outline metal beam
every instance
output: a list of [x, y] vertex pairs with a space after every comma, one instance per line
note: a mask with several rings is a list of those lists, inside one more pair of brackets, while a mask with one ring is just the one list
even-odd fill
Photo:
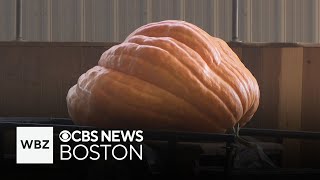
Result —
[[16, 0], [16, 39], [17, 41], [21, 41], [22, 39], [22, 0]]
[[238, 30], [239, 22], [239, 16], [238, 18], [239, 12], [239, 1], [237, 0], [233, 0], [232, 3], [232, 41], [239, 42], [239, 28]]

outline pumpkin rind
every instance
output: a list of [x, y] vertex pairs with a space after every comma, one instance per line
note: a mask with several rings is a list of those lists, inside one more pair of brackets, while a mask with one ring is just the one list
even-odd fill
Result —
[[243, 126], [250, 120], [258, 108], [260, 92], [259, 87], [255, 78], [226, 43], [222, 40], [211, 36], [197, 26], [183, 21], [171, 20], [147, 24], [139, 28], [129, 35], [123, 43], [114, 46], [103, 53], [97, 65], [85, 73], [79, 78], [78, 83], [69, 90], [67, 97], [67, 103], [69, 114], [75, 123], [110, 128], [126, 128], [157, 129], [210, 132], [222, 132], [238, 123]]

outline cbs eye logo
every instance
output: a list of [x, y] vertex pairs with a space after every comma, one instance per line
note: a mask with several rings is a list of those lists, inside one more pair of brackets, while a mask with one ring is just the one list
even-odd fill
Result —
[[69, 131], [65, 130], [64, 130], [60, 132], [59, 137], [62, 142], [68, 142], [71, 138], [71, 133]]

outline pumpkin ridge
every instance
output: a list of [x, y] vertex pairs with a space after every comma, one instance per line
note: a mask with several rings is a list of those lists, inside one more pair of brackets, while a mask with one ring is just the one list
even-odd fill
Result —
[[[183, 48], [189, 48], [188, 50], [194, 51], [187, 46], [182, 47], [184, 44], [172, 38], [168, 39], [164, 39], [163, 37], [154, 37], [151, 39], [146, 39], [148, 38], [144, 39], [146, 36], [137, 35], [132, 37], [128, 42], [136, 43], [143, 45], [152, 45], [156, 44], [162, 49], [166, 51], [175, 58], [175, 61], [179, 63], [191, 72], [198, 81], [210, 91], [214, 94], [218, 96], [218, 94], [224, 94], [223, 99], [219, 98], [225, 105], [229, 111], [229, 112], [233, 114], [233, 118], [239, 121], [243, 113], [243, 108], [237, 105], [241, 104], [242, 107], [242, 102], [239, 96], [235, 91], [235, 89], [226, 82], [222, 77], [218, 75], [211, 69], [207, 65], [202, 59], [201, 56], [195, 57]], [[188, 61], [192, 62], [193, 65], [199, 67], [203, 69], [207, 66], [211, 77], [215, 76], [214, 77], [218, 79], [216, 84], [216, 81], [212, 81], [212, 79], [208, 78], [210, 80], [204, 80], [207, 78], [202, 77], [203, 71], [204, 70], [198, 71], [197, 72], [196, 68], [189, 64]], [[185, 54], [188, 60], [180, 60], [182, 57], [177, 55], [178, 51]], [[228, 93], [217, 89], [221, 86], [228, 87]], [[236, 96], [233, 102], [229, 97], [233, 95]], [[242, 110], [239, 111], [233, 111], [238, 107]], [[178, 49], [171, 49], [171, 45], [176, 48]], [[213, 82], [216, 85], [210, 86]], [[200, 58], [201, 60], [196, 60], [196, 58]], [[203, 61], [203, 65], [199, 63]], [[198, 53], [195, 50], [194, 53]]]
[[[255, 88], [250, 86], [256, 84], [252, 82], [253, 80], [253, 76], [251, 72], [247, 70], [247, 69], [244, 64], [240, 61], [236, 64], [239, 66], [242, 66], [244, 70], [241, 72], [237, 66], [233, 65], [233, 63], [228, 63], [229, 66], [235, 70], [233, 71], [236, 75], [235, 77], [239, 79], [242, 79], [242, 84], [244, 85], [247, 98], [244, 98], [250, 103], [245, 103], [249, 106], [246, 109], [246, 111], [248, 111], [256, 100], [253, 91], [252, 93], [252, 88], [256, 89]], [[218, 41], [218, 45], [219, 45], [221, 49], [229, 59], [233, 59], [233, 57], [231, 57], [229, 53], [226, 53], [226, 49], [221, 46], [221, 41]], [[238, 58], [237, 56], [234, 58]], [[245, 111], [244, 114], [246, 113]], [[240, 77], [242, 78], [239, 78]]]
[[[165, 93], [171, 96], [175, 97], [175, 99], [181, 102], [184, 106], [188, 106], [193, 107], [193, 112], [194, 111], [202, 116], [200, 120], [206, 121], [201, 123], [205, 123], [210, 124], [212, 128], [217, 129], [222, 129], [222, 127], [220, 127], [216, 124], [212, 123], [207, 116], [196, 108], [194, 108], [193, 105], [181, 98], [177, 97], [173, 94], [153, 84], [135, 77], [119, 71], [115, 71], [111, 69], [105, 68], [100, 66], [98, 66], [107, 70], [104, 71], [109, 71], [110, 73], [115, 72], [133, 79], [137, 79], [138, 81], [142, 81], [145, 83], [149, 84], [151, 87], [156, 88]], [[94, 77], [89, 77], [88, 75], [83, 78], [88, 78], [88, 80], [87, 80], [82, 83], [81, 84], [86, 87], [89, 87], [85, 84], [90, 83], [92, 83], [92, 81], [98, 81], [103, 78], [104, 82], [107, 80], [108, 87], [110, 85], [118, 87], [119, 85], [124, 87], [123, 89], [129, 89], [127, 88], [126, 88], [127, 84], [123, 82], [118, 79], [110, 77], [110, 75], [108, 72], [101, 75], [97, 75]], [[97, 84], [93, 83], [93, 86], [90, 86], [90, 90], [94, 93], [91, 94], [96, 94], [100, 92], [99, 94], [104, 96], [106, 100], [111, 98], [110, 97], [114, 98], [114, 96], [109, 94], [102, 91], [106, 85], [102, 86], [100, 86], [104, 84], [99, 83], [99, 87], [98, 89]], [[141, 110], [146, 111], [143, 109], [139, 108], [136, 106], [132, 106], [132, 104], [127, 104], [125, 100], [123, 98], [119, 98], [116, 102], [124, 102], [121, 106], [126, 105], [128, 108]], [[176, 123], [178, 118], [178, 121], [182, 114], [178, 115], [170, 112], [170, 116], [162, 116], [164, 117], [168, 117], [165, 119], [171, 119], [176, 121], [172, 121]], [[149, 109], [145, 112], [151, 111], [157, 114], [161, 114], [163, 109], [153, 110], [154, 109]], [[181, 121], [178, 124], [183, 125], [183, 119], [180, 118]], [[139, 92], [138, 90], [135, 89], [132, 91]], [[186, 120], [190, 121], [192, 120], [187, 118]], [[115, 97], [121, 97], [121, 95], [117, 96]], [[131, 88], [130, 89], [132, 90], [132, 86], [130, 86]], [[118, 89], [121, 91], [121, 89], [122, 88]], [[154, 94], [149, 94], [152, 95]]]
[[[230, 83], [231, 81], [226, 78], [225, 77], [223, 72], [220, 72], [219, 67], [215, 67], [213, 71], [212, 66], [207, 64], [212, 73], [213, 73], [223, 81], [226, 82], [227, 86], [232, 88], [232, 89], [236, 94], [240, 100], [242, 107], [243, 111], [242, 112], [243, 115], [245, 113], [244, 108], [245, 107], [244, 104], [246, 101], [246, 97], [241, 97], [239, 91], [240, 91], [238, 87], [239, 86], [232, 85], [235, 83]], [[234, 76], [232, 77], [236, 76], [229, 67], [228, 69], [230, 70], [230, 75]], [[241, 86], [245, 87], [242, 82], [240, 79]], [[197, 52], [192, 49], [191, 48], [187, 46], [189, 48], [195, 52], [196, 54]], [[225, 64], [224, 60], [223, 62], [222, 60], [221, 63]], [[175, 39], [177, 41], [181, 43], [181, 42]]]
[[[190, 23], [188, 23], [185, 21], [180, 21], [180, 23], [184, 24], [184, 25], [189, 27], [195, 31], [201, 36], [211, 45], [210, 48], [211, 49], [213, 48], [214, 50], [213, 55], [215, 60], [219, 62], [217, 65], [219, 65], [220, 64], [222, 60], [221, 60], [222, 58], [220, 53], [218, 49], [218, 48], [215, 47], [211, 39], [212, 36], [202, 29], [195, 25]], [[177, 23], [177, 21], [175, 20], [167, 20], [169, 21], [164, 21], [166, 22], [173, 23]], [[212, 50], [211, 51], [212, 53]]]
[[[114, 70], [115, 71], [123, 73], [139, 79], [143, 81], [147, 82], [164, 90], [165, 91], [167, 91], [176, 96], [179, 98], [183, 99], [187, 102], [190, 103], [189, 101], [182, 97], [178, 96], [174, 93], [169, 90], [163, 88], [158, 85], [141, 78], [136, 76], [136, 75], [125, 73], [127, 72], [111, 67], [105, 67], [103, 64], [102, 67], [103, 67]], [[168, 72], [170, 73], [167, 74], [172, 74], [169, 71], [167, 71], [163, 68], [157, 68], [159, 69], [163, 69], [163, 71]], [[120, 57], [120, 55], [109, 55], [115, 57]], [[122, 55], [122, 57], [124, 56], [133, 57], [135, 56], [127, 55]], [[194, 105], [192, 105], [195, 107], [198, 107]], [[143, 59], [144, 58], [140, 58], [139, 59]], [[150, 64], [149, 62], [146, 63]], [[217, 118], [219, 117], [214, 117]], [[137, 57], [134, 58], [137, 58], [138, 59]]]
[[[111, 84], [117, 86], [117, 87], [122, 86], [123, 86], [123, 89], [130, 89], [130, 91], [134, 91], [137, 95], [139, 91], [136, 87], [132, 86], [128, 87], [126, 83], [119, 80], [120, 79], [111, 78], [107, 76], [105, 78], [109, 80], [110, 81], [114, 81], [112, 83], [108, 82]], [[121, 95], [117, 95], [115, 96], [111, 96], [117, 98], [117, 102], [121, 102], [129, 107], [131, 107], [134, 109], [140, 109], [140, 107], [144, 107], [143, 105], [134, 103], [133, 102], [129, 103], [131, 101], [126, 101], [124, 98], [118, 98], [122, 96]], [[151, 111], [155, 113], [156, 114], [162, 114], [163, 117], [170, 118], [175, 118], [179, 117], [175, 114], [169, 114], [171, 115], [165, 114], [164, 116], [161, 112], [157, 112], [160, 110], [155, 110], [151, 108], [146, 111]], [[160, 89], [162, 89], [148, 82], [135, 77], [136, 76], [129, 75], [120, 71], [116, 71], [118, 73], [120, 73], [124, 76], [129, 76], [132, 78], [138, 79], [140, 80], [145, 82], [143, 83], [148, 83], [154, 87]], [[158, 97], [148, 93], [148, 95], [144, 90], [144, 96], [149, 95], [147, 96]], [[163, 91], [168, 93], [167, 91], [163, 90]], [[145, 109], [143, 109], [141, 110], [145, 111]], [[119, 89], [120, 91], [122, 90], [120, 89]], [[151, 101], [153, 100], [151, 99], [150, 99]], [[134, 105], [136, 106], [133, 106]]]
[[[221, 57], [220, 52], [213, 42], [212, 39], [213, 37], [208, 33], [199, 27], [193, 24], [189, 23], [185, 21], [180, 22], [185, 25], [189, 27], [194, 30], [199, 34], [212, 46], [209, 47], [214, 49], [214, 52], [218, 53], [218, 57], [215, 57], [215, 59], [220, 59], [219, 63], [220, 62], [221, 62], [223, 58]], [[174, 23], [177, 20], [168, 20], [168, 22]]]
[[[259, 104], [260, 93], [257, 81], [254, 77], [253, 75], [245, 66], [240, 60], [237, 55], [233, 52], [231, 52], [235, 58], [239, 59], [240, 64], [243, 68], [243, 76], [242, 74], [243, 79], [245, 79], [249, 89], [247, 89], [247, 91], [250, 96], [251, 103], [249, 105], [248, 103], [248, 108], [247, 112], [251, 111], [251, 115], [252, 117], [255, 111], [256, 111]], [[224, 44], [220, 39], [219, 44], [219, 45]], [[247, 78], [243, 77], [246, 73], [247, 77], [246, 75]], [[257, 94], [253, 93], [256, 91]], [[230, 54], [226, 54], [229, 56], [230, 56]], [[239, 72], [239, 69], [236, 70]], [[247, 119], [250, 120], [250, 119], [251, 118]], [[244, 117], [246, 116], [245, 114]], [[232, 58], [231, 56], [230, 58]]]
[[[226, 112], [231, 115], [232, 119], [230, 119], [234, 125], [236, 123], [233, 121], [238, 121], [239, 119], [236, 120], [236, 119], [229, 109], [216, 93], [214, 93], [209, 89], [205, 86], [199, 81], [202, 86], [203, 86], [212, 93], [213, 97], [219, 102], [219, 107], [224, 109], [226, 109], [222, 111], [225, 113]], [[220, 121], [219, 123], [221, 127], [231, 126], [224, 123], [230, 123], [229, 121], [225, 121], [225, 120], [218, 117], [214, 117], [214, 119], [219, 119]], [[163, 71], [170, 75], [175, 79], [179, 78], [179, 76], [172, 76], [172, 73], [165, 68], [161, 68]], [[121, 57], [127, 56], [139, 59], [138, 58], [138, 57], [126, 54], [122, 51], [121, 50]], [[122, 71], [123, 70], [115, 69], [112, 67], [104, 65], [100, 63], [103, 67], [109, 68], [118, 71]], [[159, 85], [140, 78], [135, 75], [129, 74], [140, 79], [148, 82], [155, 85], [155, 86], [159, 86]], [[208, 109], [205, 112], [211, 115], [215, 115], [216, 114], [212, 114], [212, 111]], [[188, 100], [181, 96], [179, 96], [175, 95], [180, 98], [181, 98], [190, 103], [189, 100]], [[150, 64], [150, 61], [144, 61], [145, 60], [143, 58], [139, 58], [140, 59], [144, 62]], [[120, 57], [120, 55], [113, 54], [109, 56], [110, 59], [110, 56], [119, 57]], [[172, 93], [170, 89], [163, 89], [170, 92], [173, 94], [175, 94], [173, 91]], [[199, 104], [194, 104], [192, 103], [194, 106], [194, 107], [198, 108]], [[169, 56], [173, 56], [171, 54], [166, 51], [165, 51]], [[164, 50], [160, 49], [162, 48], [156, 47], [158, 49], [164, 51]], [[176, 81], [174, 82], [179, 82], [182, 80], [178, 81], [174, 80]], [[176, 60], [176, 62], [179, 62], [179, 60]], [[120, 59], [118, 58], [113, 58], [116, 59]], [[115, 64], [117, 63], [113, 63], [111, 64]], [[214, 105], [217, 106], [217, 104]], [[155, 66], [150, 66], [153, 67]], [[125, 70], [124, 73], [126, 72]]]
[[[225, 77], [218, 74], [214, 71], [205, 63], [205, 64], [213, 75], [214, 75], [214, 77], [219, 79], [221, 84], [226, 87], [229, 87], [227, 88], [233, 92], [229, 94], [234, 94], [239, 101], [242, 106], [241, 108], [243, 112], [243, 105], [240, 96], [237, 92], [236, 88], [235, 88], [229, 84]], [[185, 49], [181, 47], [180, 49], [184, 52], [188, 54], [191, 58], [191, 59], [195, 59], [190, 55], [190, 52], [185, 50]], [[194, 53], [198, 53], [192, 49], [187, 46], [185, 47], [190, 49], [187, 49], [194, 52]], [[232, 107], [227, 106], [231, 113], [232, 111]], [[185, 45], [181, 43], [179, 46], [183, 45]], [[200, 66], [198, 61], [197, 63], [200, 67], [201, 65]], [[227, 101], [230, 99], [226, 99]], [[175, 58], [179, 59], [178, 57]], [[212, 81], [211, 79], [210, 83]], [[214, 93], [217, 94], [217, 92]], [[237, 115], [233, 116], [236, 117], [236, 116]], [[179, 40], [178, 42], [180, 43]], [[210, 88], [209, 89], [212, 91]], [[234, 118], [237, 119], [239, 118]], [[218, 93], [220, 93], [219, 91]], [[200, 57], [201, 59], [201, 56]]]
[[[248, 78], [248, 77], [243, 76], [243, 73], [239, 72], [239, 68], [236, 66], [235, 66], [226, 59], [227, 60], [221, 62], [223, 63], [219, 64], [226, 69], [228, 69], [228, 75], [232, 76], [234, 80], [226, 79], [226, 80], [235, 90], [241, 99], [242, 104], [243, 108], [243, 114], [245, 114], [249, 107], [247, 102], [249, 102], [251, 98], [249, 100], [249, 97], [253, 96], [250, 94], [252, 94], [248, 89], [248, 83], [246, 82], [250, 81]], [[221, 50], [225, 53], [223, 54], [227, 56], [229, 55], [223, 51], [225, 50]], [[239, 81], [239, 83], [235, 83], [234, 81], [235, 80]], [[219, 72], [219, 73], [224, 74], [227, 72]], [[245, 90], [245, 93], [243, 93], [241, 89]]]
[[[230, 85], [236, 92], [237, 96], [241, 99], [242, 109], [242, 114], [244, 114], [248, 108], [246, 104], [248, 94], [251, 94], [249, 93], [248, 93], [243, 97], [239, 95], [241, 91], [238, 87], [234, 85]], [[227, 79], [229, 78], [223, 78], [225, 77], [223, 72], [220, 73], [220, 70], [217, 68], [215, 68], [217, 71], [218, 76], [222, 78], [225, 82], [229, 83], [232, 82]], [[237, 78], [243, 89], [244, 88], [247, 92], [247, 87], [246, 85], [241, 78]], [[178, 40], [178, 39], [171, 37], [177, 41], [182, 42], [180, 43], [184, 44], [191, 49], [196, 52], [199, 53], [198, 51], [192, 48], [186, 44], [181, 41]], [[209, 36], [207, 38], [204, 34], [202, 37], [208, 41], [213, 37], [208, 34], [205, 35]], [[131, 36], [126, 39], [126, 41], [130, 42], [130, 38], [132, 38], [135, 36], [135, 33], [132, 33]], [[234, 77], [237, 75], [231, 70], [233, 69], [229, 68], [230, 74], [231, 75]], [[146, 35], [142, 33], [136, 33], [136, 34], [145, 36], [147, 36]], [[216, 52], [219, 53], [219, 56], [221, 56], [220, 54], [216, 47], [214, 46]], [[211, 41], [209, 42], [211, 45], [216, 44]], [[213, 64], [208, 64], [209, 67], [212, 68]], [[155, 37], [153, 36], [148, 36], [146, 37]], [[201, 58], [206, 62], [203, 57]], [[155, 27], [158, 24], [154, 24]], [[228, 63], [226, 66], [230, 66]], [[221, 59], [220, 63], [223, 62]], [[216, 72], [212, 70], [213, 69], [210, 69], [214, 72]], [[159, 37], [163, 37], [165, 36], [161, 36]], [[191, 25], [190, 28], [192, 28]], [[199, 55], [201, 56], [200, 53]], [[242, 78], [245, 79], [247, 78]], [[225, 62], [224, 64], [226, 64]], [[238, 69], [237, 67], [236, 69]]]
[[[213, 49], [212, 44], [206, 37], [201, 34], [196, 32], [196, 30], [191, 27], [184, 25], [186, 24], [179, 23], [175, 24], [165, 23], [152, 24], [151, 22], [151, 25], [148, 24], [139, 28], [128, 36], [124, 42], [127, 42], [132, 36], [137, 35], [142, 35], [152, 37], [171, 37], [177, 40], [180, 36], [184, 37], [179, 39], [190, 39], [190, 41], [179, 41], [185, 44], [192, 49], [193, 49], [198, 52], [205, 61], [209, 64], [210, 64], [214, 63], [219, 64], [221, 60], [221, 58], [218, 51], [214, 50], [213, 52], [212, 47]], [[194, 49], [200, 47], [206, 47], [204, 48]], [[170, 33], [166, 32], [170, 31]], [[193, 38], [196, 37], [198, 38]]]
[[[85, 90], [88, 86], [87, 83], [93, 83], [94, 86], [90, 87], [90, 91], [92, 91], [92, 94], [96, 94], [97, 92], [101, 91], [102, 86], [98, 89], [97, 90], [95, 85], [98, 85], [92, 82], [94, 81], [98, 81], [100, 77], [95, 76], [94, 78], [90, 78], [88, 74], [85, 75], [87, 76], [82, 78], [87, 78], [87, 80], [86, 81], [81, 83], [82, 87], [83, 85], [84, 87], [80, 89], [81, 91]], [[114, 79], [108, 78], [108, 80], [111, 80], [114, 86], [114, 83], [117, 83], [118, 85], [123, 83], [120, 83], [118, 82]], [[109, 95], [106, 93], [102, 93], [103, 97], [106, 97], [106, 99], [110, 99], [110, 95]], [[108, 71], [114, 71], [107, 68], [105, 68], [107, 72], [106, 73], [107, 75]], [[131, 107], [128, 103], [126, 106]], [[104, 68], [104, 67], [99, 66], [99, 67]], [[88, 71], [92, 70], [93, 72], [93, 69], [91, 69]], [[120, 72], [116, 71], [119, 73], [122, 73]]]
[[[142, 80], [134, 76], [132, 76], [122, 72], [117, 71], [115, 72], [120, 73], [124, 75], [125, 76], [130, 76], [130, 78], [136, 79], [143, 82], [148, 84], [154, 88], [156, 88], [167, 94], [176, 98], [176, 100], [180, 101], [189, 106], [193, 107], [194, 106], [187, 101], [186, 101], [182, 98], [178, 97], [174, 94], [151, 83], [147, 81]], [[170, 119], [177, 119], [181, 121], [177, 123], [181, 124], [180, 125], [184, 123], [182, 121], [185, 119], [180, 119], [181, 113], [180, 115], [173, 113], [163, 115], [163, 109], [156, 109], [158, 110], [150, 109], [149, 107], [148, 111], [151, 111], [155, 113], [156, 114], [162, 114], [162, 116], [167, 118]], [[213, 127], [216, 129], [221, 129], [221, 127], [217, 127], [217, 124], [214, 125], [211, 121], [209, 121], [210, 118], [206, 116], [207, 115], [202, 112], [198, 110], [200, 109], [194, 108], [193, 109], [204, 117], [201, 118], [201, 120], [205, 120], [208, 124], [212, 124], [212, 128]], [[109, 78], [111, 77], [106, 76], [109, 80], [113, 81], [119, 85], [121, 85], [125, 87], [127, 87], [127, 84], [124, 82], [119, 81], [119, 79]], [[134, 109], [141, 109], [137, 107], [139, 106], [132, 106], [132, 104], [123, 103], [126, 104]], [[130, 89], [136, 92], [140, 92], [139, 91], [131, 86], [130, 85], [131, 88]], [[153, 95], [155, 94], [148, 94], [155, 97], [158, 97]], [[120, 100], [120, 102], [122, 98], [119, 98], [118, 101]], [[124, 100], [123, 102], [128, 102]], [[145, 111], [144, 108], [143, 111]]]

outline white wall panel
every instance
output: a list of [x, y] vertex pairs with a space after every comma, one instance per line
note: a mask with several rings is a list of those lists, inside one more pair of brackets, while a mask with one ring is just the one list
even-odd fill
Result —
[[114, 41], [122, 41], [123, 41], [127, 35], [131, 33], [133, 31], [138, 27], [142, 25], [147, 23], [147, 12], [148, 14], [146, 7], [147, 7], [147, 3], [146, 1], [138, 0], [120, 0], [119, 3], [119, 7], [120, 7], [117, 15], [119, 24], [118, 25], [118, 35], [117, 40], [115, 38]]
[[82, 8], [85, 15], [84, 14], [84, 19], [85, 19], [83, 23], [85, 24], [82, 28], [84, 29], [85, 33], [84, 41], [113, 41], [115, 36], [117, 36], [115, 31], [117, 28], [117, 22], [115, 22], [116, 17], [115, 15], [117, 11], [113, 7], [118, 5], [113, 2], [115, 1], [107, 0], [109, 1], [101, 0], [84, 0], [84, 7]]
[[[22, 0], [23, 17], [22, 28], [24, 39], [30, 41], [105, 41], [118, 42], [123, 40], [133, 30], [146, 23], [168, 19], [182, 19], [198, 25], [212, 35], [219, 37], [227, 41], [231, 40], [232, 34], [232, 0]], [[319, 43], [320, 17], [320, 0], [239, 0], [239, 40], [246, 42], [306, 42]], [[0, 0], [0, 41], [9, 41], [15, 39], [15, 0]]]
[[[80, 23], [81, 23], [81, 9], [80, 7], [81, 1], [77, 0], [52, 0], [51, 3], [51, 19], [52, 23], [51, 27], [52, 41], [76, 41], [81, 39], [81, 31], [82, 31]], [[26, 0], [27, 3], [30, 0]]]
[[35, 0], [30, 0], [26, 1], [21, 1], [23, 2], [22, 9], [22, 28], [23, 26], [22, 36], [26, 39], [32, 41], [45, 41], [49, 40], [48, 29], [48, 6], [45, 4], [49, 1]]
[[14, 40], [15, 38], [15, 5], [16, 7], [15, 1], [7, 0], [0, 0], [0, 41], [5, 41]]

